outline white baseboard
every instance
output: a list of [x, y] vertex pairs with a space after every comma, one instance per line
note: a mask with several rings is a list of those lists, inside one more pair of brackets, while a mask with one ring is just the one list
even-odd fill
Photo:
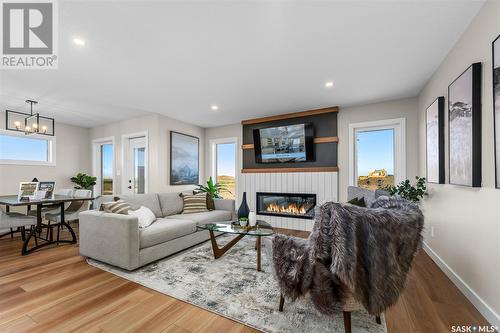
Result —
[[423, 248], [425, 251], [445, 274], [465, 296], [488, 321], [491, 325], [495, 326], [500, 327], [500, 316], [471, 288], [467, 284], [460, 276], [449, 267], [439, 255], [435, 252], [424, 242], [423, 244]]

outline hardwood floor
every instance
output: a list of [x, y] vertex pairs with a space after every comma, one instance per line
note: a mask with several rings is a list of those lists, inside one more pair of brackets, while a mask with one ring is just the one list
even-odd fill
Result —
[[[251, 328], [149, 289], [88, 265], [79, 254], [77, 245], [67, 245], [44, 249], [24, 257], [20, 255], [22, 241], [17, 238], [0, 238], [0, 332], [152, 332], [257, 332]], [[406, 290], [396, 305], [387, 311], [386, 318], [389, 333], [404, 332], [450, 332], [452, 325], [488, 324], [486, 321], [423, 251], [418, 256], [411, 272]], [[279, 230], [281, 232], [305, 238], [308, 233]]]

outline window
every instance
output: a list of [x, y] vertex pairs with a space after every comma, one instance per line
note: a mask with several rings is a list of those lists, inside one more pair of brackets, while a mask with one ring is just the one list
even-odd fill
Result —
[[389, 185], [394, 185], [394, 130], [392, 129], [371, 130], [363, 131], [356, 131], [356, 186], [372, 189], [384, 188]]
[[104, 138], [102, 139], [93, 140], [93, 174], [97, 179], [97, 184], [94, 188], [96, 195], [110, 195], [114, 193], [114, 185], [115, 187], [114, 178], [114, 138]]
[[100, 145], [100, 154], [101, 160], [100, 158], [101, 164], [100, 172], [101, 178], [100, 176], [101, 195], [108, 195], [113, 194], [113, 144], [108, 143]]
[[350, 156], [349, 160], [350, 170], [350, 185], [371, 189], [382, 189], [390, 185], [394, 185], [406, 179], [405, 125], [405, 118], [352, 124], [349, 125], [349, 142]]
[[235, 199], [236, 193], [236, 147], [237, 143], [235, 138], [231, 138], [227, 139], [212, 140], [213, 176], [214, 180], [225, 188], [220, 194], [223, 198], [230, 199]]
[[27, 135], [17, 133], [13, 134], [2, 131], [0, 133], [0, 163], [5, 164], [17, 164], [40, 165], [51, 165], [55, 164], [54, 152], [55, 144], [55, 138], [46, 139], [36, 135], [25, 136]]

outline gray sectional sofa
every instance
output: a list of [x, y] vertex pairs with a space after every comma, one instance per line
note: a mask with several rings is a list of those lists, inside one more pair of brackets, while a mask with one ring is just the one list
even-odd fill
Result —
[[[169, 193], [126, 195], [119, 195], [120, 198], [128, 202], [133, 210], [138, 209], [141, 205], [150, 208], [158, 219], [147, 228], [139, 229], [137, 218], [132, 216], [109, 213], [97, 210], [82, 212], [79, 220], [80, 254], [127, 270], [132, 270], [202, 242], [209, 239], [208, 231], [197, 231], [197, 225], [218, 222], [235, 220], [235, 205], [234, 200], [215, 199], [215, 210], [200, 213], [188, 214], [182, 214], [183, 206], [183, 200], [177, 192]], [[101, 196], [96, 201], [95, 207], [99, 207], [102, 202], [113, 201], [114, 196]]]

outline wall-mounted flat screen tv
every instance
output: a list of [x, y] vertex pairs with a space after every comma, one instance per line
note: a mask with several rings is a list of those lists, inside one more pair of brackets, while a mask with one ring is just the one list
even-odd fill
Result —
[[299, 124], [265, 128], [253, 130], [255, 158], [257, 163], [288, 163], [314, 161], [314, 129], [312, 123]]

